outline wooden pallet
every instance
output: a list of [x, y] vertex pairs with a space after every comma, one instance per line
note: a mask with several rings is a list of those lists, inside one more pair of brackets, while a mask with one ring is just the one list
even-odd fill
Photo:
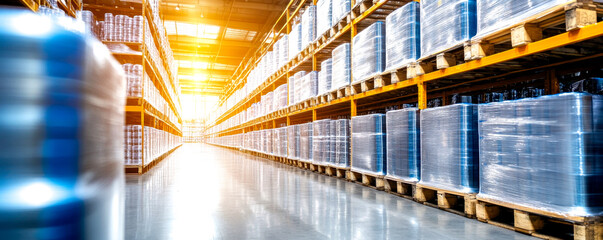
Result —
[[346, 176], [346, 171], [350, 170], [348, 169], [350, 168], [343, 168], [332, 166], [326, 166], [325, 169], [325, 174], [329, 176], [332, 176], [340, 178], [345, 178]]
[[384, 179], [384, 187], [386, 192], [406, 198], [410, 199], [414, 199], [415, 190], [416, 186], [416, 182], [407, 181], [387, 176]]
[[516, 231], [531, 235], [535, 237], [548, 239], [555, 238], [565, 238], [573, 236], [573, 239], [579, 240], [596, 239], [603, 239], [603, 216], [592, 217], [578, 216], [566, 216], [536, 208], [527, 207], [510, 203], [506, 203], [501, 201], [478, 197], [477, 202], [476, 215], [478, 220], [484, 222], [497, 226]]
[[558, 29], [565, 24], [565, 31], [572, 31], [597, 22], [597, 12], [602, 13], [603, 9], [598, 7], [592, 0], [576, 0], [564, 4], [558, 5], [548, 10], [530, 17], [514, 25], [494, 32], [482, 37], [472, 39], [472, 41], [465, 46], [464, 52], [465, 60], [472, 60], [479, 59], [497, 52], [523, 47], [528, 44], [543, 39], [544, 36], [543, 31], [550, 28]]
[[379, 190], [384, 190], [384, 176], [380, 176], [371, 174], [356, 172], [351, 170], [347, 170], [349, 171], [346, 171], [347, 179], [353, 182], [354, 182]]
[[379, 88], [391, 84], [391, 76], [390, 74], [387, 74], [383, 75], [379, 75], [354, 83], [352, 83], [350, 88], [353, 95]]
[[465, 193], [447, 190], [424, 185], [420, 184], [416, 184], [414, 196], [415, 201], [447, 211], [471, 218], [474, 218], [476, 214], [476, 193]]
[[154, 167], [160, 162], [164, 160], [169, 155], [177, 149], [183, 145], [179, 145], [174, 148], [164, 153], [157, 158], [151, 162], [144, 166], [140, 165], [125, 165], [125, 173], [135, 173], [140, 175], [145, 173], [147, 172]]
[[[330, 38], [334, 37], [336, 34], [343, 30], [344, 27], [351, 23], [352, 19], [351, 14], [348, 14], [331, 27], [331, 29], [327, 32], [329, 32]], [[326, 42], [329, 40], [325, 41]]]

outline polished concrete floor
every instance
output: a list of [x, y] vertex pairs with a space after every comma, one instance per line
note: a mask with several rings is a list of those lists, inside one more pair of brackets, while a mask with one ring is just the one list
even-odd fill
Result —
[[430, 207], [380, 191], [375, 190], [342, 180], [313, 173], [235, 151], [203, 144], [186, 144], [143, 176], [128, 175], [126, 189], [126, 240], [141, 239], [526, 239], [530, 237]]

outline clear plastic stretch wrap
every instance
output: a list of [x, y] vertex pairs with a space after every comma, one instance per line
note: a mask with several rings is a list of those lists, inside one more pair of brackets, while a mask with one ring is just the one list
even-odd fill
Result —
[[274, 154], [273, 148], [274, 134], [274, 129], [267, 129], [266, 132], [266, 141], [265, 143], [267, 147], [266, 152], [268, 154]]
[[293, 125], [287, 127], [287, 156], [289, 159], [293, 159], [297, 160], [300, 156], [299, 152], [300, 140], [300, 129], [299, 125]]
[[278, 63], [279, 63], [277, 67], [279, 68], [285, 65], [289, 60], [289, 50], [288, 35], [286, 34], [285, 33], [277, 43], [279, 45], [277, 53], [278, 59]]
[[419, 110], [416, 108], [406, 108], [406, 109], [390, 111], [386, 113], [387, 136], [387, 175], [396, 178], [407, 181], [415, 182], [420, 180], [420, 137]]
[[421, 2], [420, 24], [421, 44], [421, 56], [426, 57], [459, 45], [473, 37], [477, 31], [476, 0], [449, 0], [445, 1], [439, 0], [425, 0]]
[[330, 123], [330, 127], [329, 148], [329, 153], [330, 151], [328, 162], [329, 162], [329, 166], [336, 166], [337, 162], [337, 121], [333, 119]]
[[331, 89], [335, 90], [336, 89], [349, 85], [351, 80], [351, 66], [350, 43], [344, 43], [335, 48], [332, 53], [332, 85]]
[[302, 50], [304, 49], [313, 42], [316, 38], [316, 7], [315, 5], [311, 5], [307, 7], [302, 15], [302, 20], [301, 49]]
[[603, 96], [584, 93], [566, 93], [562, 94], [479, 105], [480, 157], [480, 196], [487, 198], [571, 216], [601, 215], [603, 211], [603, 168], [600, 163], [603, 158]]
[[336, 122], [335, 145], [335, 152], [336, 152], [335, 156], [334, 165], [338, 167], [350, 167], [350, 161], [349, 163], [350, 153], [350, 119], [340, 119], [335, 121]]
[[385, 114], [371, 114], [360, 116], [352, 117], [352, 155], [352, 164], [351, 168], [355, 171], [379, 175], [385, 175], [386, 171], [386, 118]]
[[279, 139], [278, 143], [279, 147], [278, 146], [279, 151], [278, 152], [278, 156], [283, 157], [287, 157], [288, 131], [287, 132], [288, 128], [286, 127], [282, 127], [278, 129], [279, 135]]
[[406, 65], [417, 60], [420, 56], [420, 3], [412, 1], [408, 3], [390, 14], [386, 18], [386, 70], [392, 70]]
[[385, 25], [382, 21], [377, 21], [361, 32], [353, 38], [352, 60], [353, 62], [352, 69], [353, 83], [361, 81], [379, 74], [383, 72], [385, 65]]
[[295, 86], [294, 87], [294, 91], [295, 91], [294, 95], [293, 104], [297, 103], [303, 100], [303, 95], [304, 81], [304, 77], [306, 74], [306, 72], [304, 71], [300, 71], [296, 73], [295, 73], [293, 77], [294, 77]]
[[314, 71], [307, 73], [303, 78], [303, 82], [301, 86], [301, 92], [302, 90], [300, 102], [317, 96], [318, 84], [318, 72]]
[[549, 11], [563, 3], [573, 2], [576, 0], [516, 0], [512, 1], [506, 0], [477, 0], [477, 32], [476, 37], [481, 37], [512, 26], [518, 24], [534, 15]]
[[351, 1], [349, 0], [333, 0], [332, 3], [332, 24], [334, 25], [338, 23], [343, 18], [348, 15], [351, 10]]
[[447, 106], [426, 109], [421, 111], [420, 118], [421, 164], [420, 183], [426, 185], [442, 189], [466, 193], [476, 193], [478, 190], [478, 164], [479, 152], [478, 146], [477, 111], [477, 105], [471, 104], [456, 104]]
[[302, 27], [300, 24], [296, 24], [292, 26], [291, 31], [288, 38], [288, 52], [289, 52], [288, 56], [288, 60], [291, 60], [295, 58], [299, 52], [301, 52], [302, 43], [301, 39], [302, 31]]
[[321, 71], [319, 72], [318, 81], [318, 95], [327, 94], [330, 90], [331, 92], [332, 78], [332, 58], [329, 58], [321, 63]]
[[332, 23], [332, 0], [318, 0], [317, 3], [317, 30], [316, 39], [320, 38], [325, 32], [329, 31], [329, 30], [333, 24]]
[[62, 17], [39, 15], [26, 10], [0, 9], [0, 97], [1, 130], [0, 175], [0, 239], [124, 239], [124, 166], [124, 108], [126, 96], [126, 81], [123, 70], [104, 45], [91, 36], [72, 29], [83, 29], [69, 17]]
[[288, 92], [288, 105], [293, 105], [295, 102], [296, 97], [295, 95], [296, 85], [295, 76], [290, 76], [289, 79], [287, 86]]
[[313, 126], [311, 122], [310, 123], [302, 124], [298, 125], [300, 126], [300, 155], [299, 160], [307, 162], [311, 162], [313, 158], [312, 157], [312, 150], [313, 150], [312, 146]]
[[313, 153], [312, 157], [313, 159], [313, 163], [323, 165], [328, 165], [331, 152], [330, 154], [331, 126], [330, 128], [331, 120], [328, 119], [313, 121], [313, 135], [312, 139], [313, 145]]

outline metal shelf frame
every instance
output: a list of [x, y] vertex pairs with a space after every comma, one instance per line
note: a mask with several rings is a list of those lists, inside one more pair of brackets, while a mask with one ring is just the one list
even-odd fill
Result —
[[[589, 40], [600, 40], [603, 36], [603, 21], [562, 33], [537, 41], [513, 48], [475, 60], [471, 60], [451, 67], [431, 72], [368, 91], [341, 98], [325, 103], [294, 111], [289, 108], [254, 119], [233, 127], [216, 132], [207, 133], [208, 136], [223, 136], [263, 129], [277, 128], [276, 122], [284, 121], [288, 125], [302, 118], [301, 123], [319, 119], [327, 109], [338, 108], [350, 117], [358, 115], [358, 108], [359, 102], [368, 101], [383, 102], [392, 101], [391, 94], [398, 94], [402, 92], [409, 92], [396, 98], [410, 98], [418, 103], [419, 108], [426, 109], [428, 97], [442, 96], [442, 93], [433, 93], [439, 91], [428, 87], [442, 80], [453, 79], [460, 85], [483, 81], [495, 77], [501, 78], [507, 75], [545, 67], [549, 68], [571, 62], [600, 57], [601, 53], [545, 64], [534, 64], [534, 57], [540, 54], [546, 54], [570, 46], [591, 44]], [[397, 1], [380, 0], [373, 3], [370, 7], [354, 18], [345, 26], [320, 45], [316, 45], [308, 54], [301, 56], [302, 60], [297, 62], [293, 66], [294, 59], [280, 69], [250, 94], [220, 116], [216, 120], [208, 129], [221, 123], [241, 112], [260, 100], [260, 96], [274, 89], [284, 83], [288, 83], [288, 78], [301, 67], [318, 70], [320, 55], [329, 54], [335, 42], [350, 42], [360, 29], [374, 20], [372, 15], [377, 13], [390, 2], [405, 2]], [[246, 74], [253, 69], [263, 54], [267, 52], [278, 39], [274, 37], [272, 42], [260, 47], [256, 56], [246, 64], [244, 69], [236, 72], [240, 73], [226, 91], [221, 103], [239, 87], [243, 85]], [[535, 65], [525, 69], [516, 68], [509, 72], [499, 72], [497, 76], [483, 77], [476, 77], [472, 79], [455, 79], [462, 75], [473, 74], [478, 71], [486, 71], [494, 69], [500, 65], [510, 64], [521, 60]], [[302, 0], [293, 10], [292, 4], [298, 1], [291, 1], [273, 28], [275, 30], [280, 21], [286, 20], [285, 25], [279, 29], [277, 36], [285, 29], [288, 35], [294, 18], [301, 8], [311, 2]], [[449, 92], [454, 92], [454, 86], [447, 86]], [[356, 4], [352, 0], [352, 14]], [[311, 118], [306, 118], [311, 113]]]

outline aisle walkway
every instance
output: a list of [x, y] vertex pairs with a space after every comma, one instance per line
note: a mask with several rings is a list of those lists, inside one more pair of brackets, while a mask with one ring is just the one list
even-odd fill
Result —
[[126, 190], [126, 239], [349, 239], [529, 239], [527, 236], [429, 207], [392, 195], [338, 179], [306, 171], [231, 150], [202, 144], [187, 144], [176, 151], [167, 159], [143, 176], [128, 175]]

